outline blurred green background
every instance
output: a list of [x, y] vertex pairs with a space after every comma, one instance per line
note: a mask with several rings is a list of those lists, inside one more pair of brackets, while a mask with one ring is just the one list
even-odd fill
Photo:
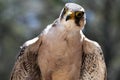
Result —
[[61, 10], [66, 2], [71, 1], [79, 4], [85, 8], [87, 16], [87, 23], [85, 28], [83, 31], [85, 35], [89, 38], [98, 42], [101, 46], [103, 50], [107, 67], [108, 73], [108, 80], [120, 80], [120, 0], [0, 0], [0, 80], [8, 80], [13, 66], [17, 56], [20, 49], [20, 46], [26, 41], [33, 38], [41, 33], [41, 32], [46, 26], [54, 21], [59, 15]]

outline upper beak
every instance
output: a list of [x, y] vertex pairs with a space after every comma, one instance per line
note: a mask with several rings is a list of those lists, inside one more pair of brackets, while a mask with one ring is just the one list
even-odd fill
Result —
[[73, 19], [74, 17], [74, 13], [71, 11], [67, 11], [66, 16], [66, 21], [70, 19]]

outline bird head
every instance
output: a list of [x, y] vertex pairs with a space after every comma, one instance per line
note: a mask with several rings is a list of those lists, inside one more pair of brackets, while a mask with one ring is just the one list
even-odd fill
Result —
[[72, 28], [75, 27], [78, 29], [83, 29], [83, 28], [86, 23], [86, 16], [85, 11], [83, 7], [75, 3], [66, 3], [64, 8], [63, 8], [59, 17], [60, 20], [63, 25], [67, 26]]

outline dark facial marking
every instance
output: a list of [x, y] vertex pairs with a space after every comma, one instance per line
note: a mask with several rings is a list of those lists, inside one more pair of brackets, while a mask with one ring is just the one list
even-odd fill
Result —
[[61, 19], [62, 19], [68, 9], [65, 7], [63, 10], [61, 17]]
[[75, 14], [75, 22], [77, 26], [80, 26], [80, 19], [83, 17], [84, 13], [85, 12], [76, 11]]

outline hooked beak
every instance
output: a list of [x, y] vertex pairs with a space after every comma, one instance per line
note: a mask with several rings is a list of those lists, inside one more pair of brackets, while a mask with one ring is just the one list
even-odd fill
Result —
[[66, 21], [70, 20], [68, 19], [73, 19], [74, 17], [74, 13], [71, 11], [67, 11], [66, 16]]

